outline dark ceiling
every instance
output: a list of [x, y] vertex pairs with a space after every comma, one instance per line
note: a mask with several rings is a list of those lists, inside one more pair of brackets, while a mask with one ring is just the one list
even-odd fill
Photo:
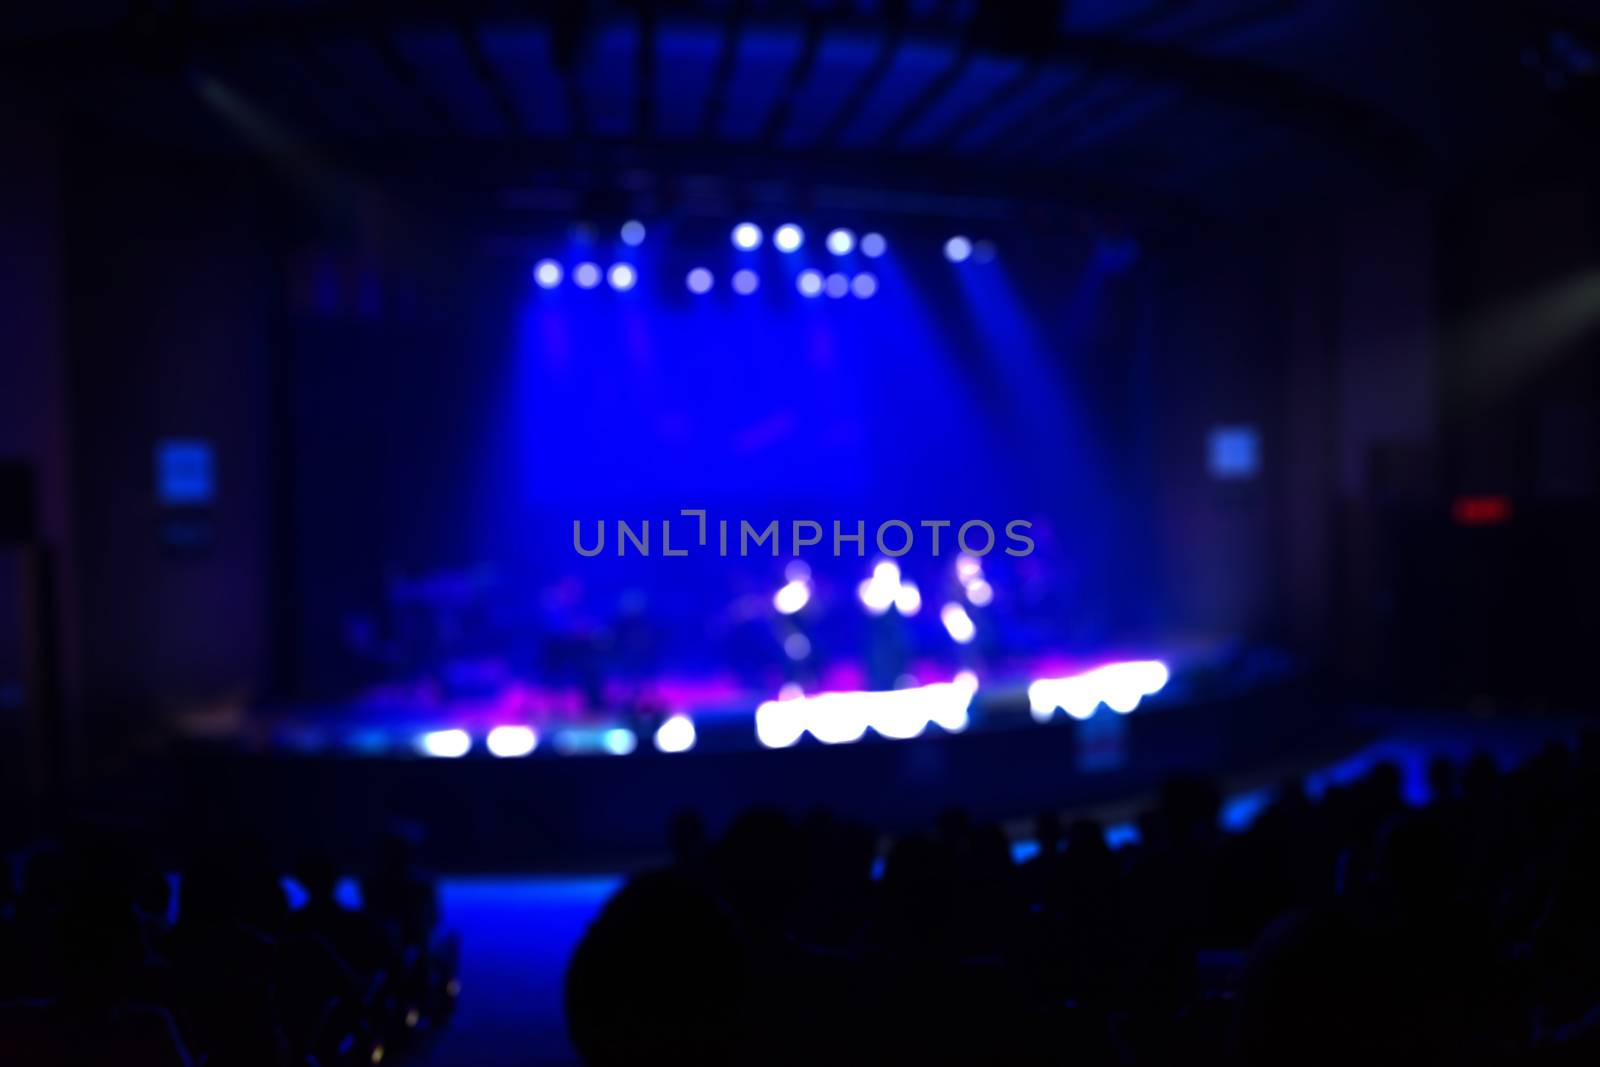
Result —
[[405, 156], [490, 168], [512, 181], [520, 168], [549, 177], [627, 168], [959, 190], [1016, 187], [1044, 194], [1071, 188], [1220, 208], [1298, 194], [1356, 170], [1396, 180], [1588, 150], [1581, 123], [1593, 98], [1594, 17], [1583, 4], [1426, 5], [1380, 0], [1019, 0], [821, 0], [574, 4], [498, 3], [343, 5], [304, 0], [197, 0], [175, 4], [96, 3], [35, 11], [0, 34], [6, 66], [66, 108], [164, 142], [239, 147], [238, 117], [217, 114], [217, 91], [295, 143], [318, 146], [358, 165]]

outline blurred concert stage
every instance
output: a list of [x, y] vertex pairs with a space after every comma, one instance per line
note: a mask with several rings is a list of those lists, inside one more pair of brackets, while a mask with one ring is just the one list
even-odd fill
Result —
[[1196, 643], [1161, 656], [1035, 659], [990, 682], [963, 671], [919, 674], [902, 689], [790, 693], [768, 700], [718, 684], [663, 680], [644, 710], [607, 714], [579, 710], [577, 697], [518, 682], [489, 697], [445, 699], [429, 688], [390, 687], [385, 694], [334, 706], [260, 709], [224, 728], [190, 732], [179, 763], [180, 805], [189, 818], [251, 828], [270, 841], [292, 829], [302, 849], [308, 834], [330, 848], [357, 849], [384, 820], [400, 818], [424, 832], [440, 868], [464, 870], [617, 869], [663, 853], [672, 816], [693, 809], [714, 830], [751, 805], [774, 805], [798, 815], [820, 806], [887, 831], [924, 825], [942, 810], [958, 806], [979, 819], [1009, 820], [1057, 809], [1136, 800], [1177, 770], [1238, 781], [1273, 773], [1285, 753], [1331, 752], [1351, 736], [1309, 692], [1288, 661], [1269, 650]]

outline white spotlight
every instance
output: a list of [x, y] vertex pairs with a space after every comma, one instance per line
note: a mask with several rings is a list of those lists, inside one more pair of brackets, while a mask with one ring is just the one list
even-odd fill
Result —
[[965, 588], [968, 598], [973, 605], [979, 607], [986, 607], [992, 602], [993, 594], [992, 586], [980, 576], [967, 583]]
[[804, 244], [804, 231], [796, 224], [783, 224], [774, 232], [773, 239], [774, 246], [782, 253], [791, 253], [796, 251]]
[[825, 287], [828, 296], [832, 298], [842, 298], [850, 292], [850, 284], [848, 278], [842, 273], [829, 274], [826, 280]]
[[814, 269], [807, 269], [800, 272], [796, 280], [796, 285], [800, 294], [808, 298], [813, 298], [818, 296], [823, 292], [824, 282], [822, 274]]
[[903, 616], [915, 616], [920, 610], [922, 603], [922, 599], [919, 588], [914, 582], [906, 581], [899, 586], [895, 593], [894, 604], [897, 611]]
[[972, 255], [972, 242], [964, 236], [957, 235], [950, 238], [944, 244], [944, 254], [946, 259], [952, 263], [962, 263]]
[[584, 262], [579, 264], [574, 268], [572, 276], [575, 284], [584, 289], [593, 289], [600, 283], [601, 277], [600, 267], [591, 262]]
[[878, 232], [869, 232], [861, 236], [859, 243], [859, 250], [868, 258], [879, 258], [885, 254], [887, 248], [886, 239]]
[[537, 735], [532, 728], [521, 726], [501, 726], [493, 728], [487, 735], [486, 745], [492, 755], [502, 758], [512, 758], [525, 756], [533, 752], [537, 744]]
[[774, 594], [773, 601], [774, 608], [781, 614], [792, 615], [803, 609], [810, 600], [810, 589], [804, 580], [790, 580]]
[[619, 292], [628, 291], [636, 284], [637, 276], [635, 268], [627, 263], [616, 263], [611, 266], [608, 273], [608, 282], [613, 289]]
[[471, 746], [471, 737], [464, 729], [448, 729], [424, 733], [417, 739], [417, 747], [425, 755], [437, 758], [458, 758], [467, 754]]
[[762, 745], [769, 748], [782, 748], [791, 746], [798, 741], [805, 728], [804, 713], [800, 706], [801, 698], [797, 694], [790, 698], [764, 702], [758, 706], [755, 718], [757, 738]]
[[861, 272], [856, 275], [851, 283], [852, 292], [860, 299], [867, 299], [875, 295], [878, 289], [878, 282], [876, 276], [869, 272]]
[[762, 230], [756, 224], [748, 222], [741, 222], [733, 228], [731, 236], [732, 242], [736, 248], [745, 251], [753, 251], [761, 245], [763, 238]]
[[642, 222], [635, 219], [630, 219], [622, 224], [620, 231], [621, 240], [628, 246], [637, 247], [645, 240], [646, 230]]
[[750, 295], [758, 289], [760, 283], [758, 274], [754, 271], [749, 269], [742, 269], [735, 272], [732, 278], [732, 288], [740, 295]]
[[968, 644], [975, 638], [975, 626], [970, 617], [960, 604], [952, 602], [944, 605], [940, 613], [940, 619], [952, 639], [959, 644]]
[[540, 261], [535, 265], [533, 273], [536, 282], [541, 288], [552, 289], [559, 285], [563, 276], [563, 270], [559, 263], [551, 259], [545, 259]]
[[847, 228], [838, 228], [831, 231], [826, 238], [826, 246], [831, 253], [837, 256], [845, 256], [855, 249], [855, 234]]
[[785, 653], [790, 659], [798, 662], [804, 660], [811, 654], [812, 646], [808, 637], [802, 633], [796, 632], [788, 635], [784, 638], [783, 645]]
[[674, 714], [665, 720], [657, 729], [654, 736], [654, 744], [659, 751], [666, 753], [679, 753], [688, 751], [694, 747], [697, 737], [692, 719], [682, 714]]
[[714, 283], [713, 275], [707, 268], [697, 267], [689, 271], [686, 280], [687, 288], [696, 295], [702, 295], [710, 291]]

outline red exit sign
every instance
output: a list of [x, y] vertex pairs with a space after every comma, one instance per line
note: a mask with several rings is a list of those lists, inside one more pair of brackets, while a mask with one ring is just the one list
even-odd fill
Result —
[[1473, 495], [1457, 497], [1453, 502], [1451, 510], [1453, 521], [1460, 526], [1487, 526], [1502, 525], [1510, 521], [1512, 514], [1512, 504], [1509, 497], [1502, 495]]

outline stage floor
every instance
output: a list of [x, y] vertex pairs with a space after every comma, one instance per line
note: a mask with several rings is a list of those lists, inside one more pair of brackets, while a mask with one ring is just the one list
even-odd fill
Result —
[[[843, 661], [816, 678], [758, 686], [723, 675], [662, 675], [589, 693], [487, 671], [471, 685], [448, 686], [433, 678], [384, 684], [335, 702], [284, 704], [177, 718], [176, 733], [188, 742], [247, 752], [326, 758], [548, 758], [552, 756], [624, 756], [643, 749], [669, 753], [787, 748], [807, 738], [837, 745], [871, 737], [894, 740], [1045, 723], [1057, 715], [1085, 719], [1102, 710], [1108, 716], [1175, 705], [1194, 698], [1201, 677], [1214, 693], [1218, 678], [1230, 678], [1235, 689], [1288, 674], [1293, 665], [1260, 649], [1245, 654], [1224, 642], [1192, 640], [1164, 642], [1159, 650], [1123, 647], [1086, 654], [1013, 657], [995, 663], [918, 661], [907, 664], [892, 688], [868, 689], [863, 665]], [[1255, 660], [1242, 681], [1236, 659]]]

